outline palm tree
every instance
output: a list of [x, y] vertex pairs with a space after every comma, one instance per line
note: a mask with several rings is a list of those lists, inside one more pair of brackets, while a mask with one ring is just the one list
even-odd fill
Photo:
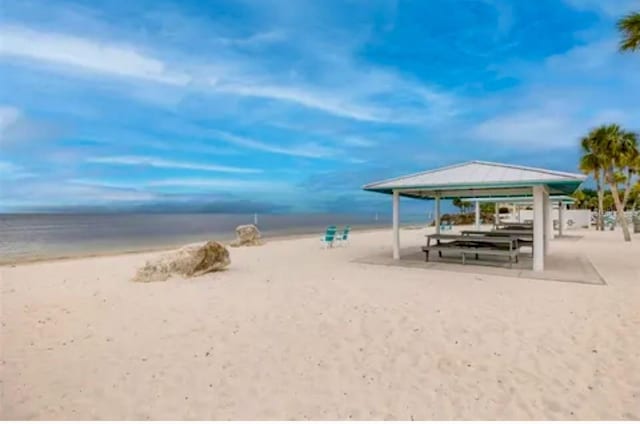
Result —
[[600, 154], [598, 147], [598, 136], [600, 135], [597, 130], [593, 130], [586, 136], [581, 139], [581, 145], [582, 155], [579, 166], [582, 172], [588, 174], [592, 174], [596, 184], [598, 201], [598, 205], [596, 227], [597, 230], [604, 230], [603, 213], [604, 208], [603, 205], [604, 198], [603, 175], [604, 161]]
[[620, 51], [635, 51], [640, 49], [640, 13], [636, 12], [635, 13], [631, 13], [619, 20], [617, 24], [618, 28], [623, 34], [623, 39], [620, 44]]
[[629, 165], [629, 159], [638, 148], [637, 143], [637, 139], [632, 133], [625, 131], [617, 124], [605, 125], [598, 130], [602, 132], [602, 138], [599, 138], [599, 144], [598, 148], [604, 161], [604, 165], [605, 179], [610, 186], [612, 195], [619, 221], [622, 227], [625, 241], [632, 241], [624, 211], [624, 206], [618, 188], [618, 184], [625, 181], [625, 177], [621, 172]]

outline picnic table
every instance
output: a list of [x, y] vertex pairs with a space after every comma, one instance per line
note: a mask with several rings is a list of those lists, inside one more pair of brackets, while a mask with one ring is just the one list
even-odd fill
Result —
[[477, 236], [490, 237], [511, 236], [516, 237], [520, 245], [533, 246], [533, 230], [517, 230], [499, 229], [497, 230], [488, 231], [476, 230], [467, 230], [461, 231], [461, 234], [465, 236]]
[[492, 236], [505, 235], [528, 236], [533, 237], [533, 231], [525, 229], [499, 229], [490, 231], [482, 230], [465, 230], [461, 231], [461, 235], [467, 235]]
[[508, 230], [533, 230], [533, 226], [532, 224], [522, 223], [500, 223], [496, 224], [496, 230], [501, 230], [499, 229]]
[[[507, 256], [511, 266], [514, 260], [518, 263], [518, 236], [514, 235], [502, 235], [487, 237], [483, 235], [473, 235], [433, 234], [427, 236], [427, 244], [421, 249], [425, 254], [425, 261], [429, 261], [429, 255], [430, 251], [437, 251], [440, 258], [443, 252], [457, 253], [461, 254], [463, 265], [466, 261], [466, 255], [473, 254], [477, 260], [479, 258], [479, 254], [497, 256]], [[436, 243], [432, 245], [432, 239]]]

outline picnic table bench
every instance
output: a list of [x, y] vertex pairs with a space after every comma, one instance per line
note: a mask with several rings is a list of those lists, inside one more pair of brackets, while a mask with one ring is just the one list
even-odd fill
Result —
[[[431, 235], [427, 235], [427, 245], [421, 249], [425, 254], [425, 261], [429, 261], [429, 253], [436, 250], [441, 258], [443, 252], [457, 253], [461, 254], [463, 264], [465, 264], [467, 254], [473, 254], [477, 260], [480, 254], [507, 257], [511, 265], [514, 261], [518, 263], [518, 237], [509, 235], [488, 237], [484, 236], [462, 235], [453, 235], [435, 234]], [[431, 240], [437, 241], [433, 246]]]

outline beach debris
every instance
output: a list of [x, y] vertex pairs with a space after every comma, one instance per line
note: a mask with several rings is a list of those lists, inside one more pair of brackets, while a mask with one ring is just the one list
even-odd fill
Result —
[[186, 277], [194, 277], [202, 275], [206, 273], [223, 270], [231, 263], [229, 252], [223, 244], [215, 241], [209, 241], [203, 245], [189, 245], [159, 257], [157, 259], [148, 261], [143, 267], [139, 269], [134, 277], [134, 281], [142, 282], [163, 281], [174, 275]]
[[236, 240], [230, 244], [234, 247], [245, 246], [255, 246], [262, 245], [263, 243], [260, 232], [256, 226], [251, 224], [236, 226]]

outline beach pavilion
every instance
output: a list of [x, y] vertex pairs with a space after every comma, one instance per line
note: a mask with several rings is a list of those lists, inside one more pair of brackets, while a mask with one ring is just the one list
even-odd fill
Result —
[[586, 178], [584, 175], [530, 167], [480, 161], [472, 161], [375, 182], [365, 185], [363, 190], [392, 195], [393, 215], [393, 260], [400, 260], [400, 246], [399, 225], [400, 217], [399, 196], [420, 199], [433, 199], [435, 203], [435, 230], [437, 234], [440, 230], [440, 204], [443, 199], [461, 198], [461, 199], [509, 197], [517, 198], [530, 197], [533, 202], [534, 221], [533, 226], [533, 271], [544, 271], [544, 257], [549, 251], [549, 241], [553, 236], [553, 223], [551, 217], [551, 195], [568, 195], [574, 192]]
[[[495, 222], [500, 224], [499, 204], [506, 204], [511, 205], [515, 211], [514, 214], [519, 224], [521, 222], [520, 215], [520, 211], [521, 207], [528, 207], [533, 205], [533, 200], [532, 196], [526, 196], [522, 197], [491, 197], [469, 198], [466, 201], [475, 203], [475, 228], [479, 231], [481, 222], [480, 203], [495, 203]], [[565, 206], [575, 204], [575, 198], [565, 195], [549, 195], [551, 205], [557, 205], [558, 209], [558, 235], [562, 236], [564, 232], [564, 220], [563, 213]]]

